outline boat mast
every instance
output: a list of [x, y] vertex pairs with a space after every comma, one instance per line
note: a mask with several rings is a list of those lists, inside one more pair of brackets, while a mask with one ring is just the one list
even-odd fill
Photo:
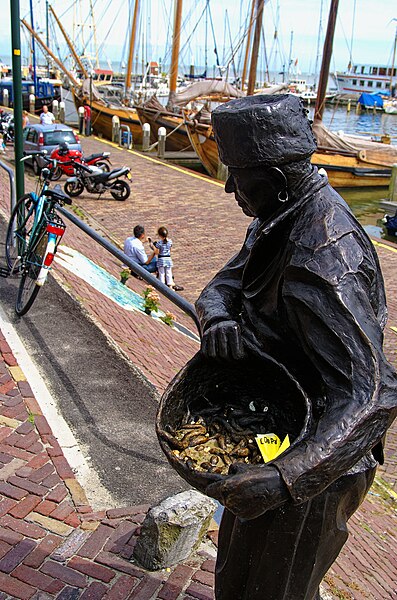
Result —
[[130, 40], [129, 47], [129, 51], [127, 68], [125, 80], [125, 98], [126, 100], [129, 96], [131, 88], [131, 76], [133, 65], [133, 58], [135, 47], [136, 34], [138, 17], [139, 11], [139, 0], [135, 0], [134, 10], [133, 17]]
[[[33, 35], [31, 42], [32, 55], [33, 75], [34, 93], [36, 97], [37, 95], [37, 82], [36, 65], [36, 61], [35, 42], [34, 37]], [[31, 26], [34, 31], [34, 26], [33, 5], [33, 0], [30, 0], [30, 8]]]
[[27, 28], [30, 33], [41, 46], [45, 53], [47, 53], [65, 74], [73, 84], [77, 87], [79, 86], [77, 79], [72, 75], [52, 52], [41, 39], [38, 35], [24, 19], [21, 19], [22, 24]]
[[248, 61], [250, 52], [251, 44], [251, 36], [253, 23], [254, 19], [254, 15], [256, 0], [252, 0], [251, 10], [249, 23], [247, 37], [247, 42], [244, 61], [243, 68], [241, 89], [244, 90], [246, 75], [247, 75]]
[[[49, 7], [48, 0], [46, 0], [46, 44], [48, 48], [50, 46], [49, 21]], [[50, 76], [50, 65], [49, 58], [47, 55], [47, 74], [49, 78]]]
[[314, 73], [314, 90], [316, 90], [317, 86], [318, 65], [319, 61], [320, 53], [320, 47], [322, 31], [322, 27], [323, 5], [323, 0], [321, 0], [320, 9], [319, 26], [318, 31], [317, 46], [316, 57]]
[[247, 91], [247, 96], [253, 94], [255, 88], [257, 68], [258, 54], [259, 52], [260, 38], [262, 26], [262, 22], [264, 5], [264, 0], [257, 0], [256, 9], [256, 19], [254, 36], [249, 76]]
[[180, 41], [182, 14], [182, 0], [176, 0], [175, 3], [174, 22], [172, 48], [172, 53], [170, 75], [170, 82], [169, 86], [170, 90], [168, 101], [167, 108], [171, 108], [176, 94], [178, 71], [178, 66]]
[[316, 102], [315, 106], [314, 121], [321, 121], [324, 112], [325, 98], [327, 87], [329, 74], [329, 70], [332, 52], [335, 27], [339, 0], [331, 0], [331, 4], [330, 9], [326, 34], [324, 45], [322, 63], [320, 73]]
[[393, 53], [391, 69], [390, 76], [390, 88], [389, 86], [390, 99], [392, 99], [393, 78], [393, 73], [395, 65], [396, 54], [397, 42], [397, 28], [396, 26], [396, 30], [394, 42]]
[[293, 39], [294, 33], [292, 29], [290, 36], [290, 45], [288, 63], [287, 72], [288, 80], [290, 80], [291, 76], [291, 69], [292, 59]]
[[80, 58], [76, 52], [75, 48], [72, 43], [55, 12], [52, 6], [50, 6], [49, 9], [54, 17], [64, 37], [69, 49], [72, 54], [84, 77], [88, 79], [88, 74]]

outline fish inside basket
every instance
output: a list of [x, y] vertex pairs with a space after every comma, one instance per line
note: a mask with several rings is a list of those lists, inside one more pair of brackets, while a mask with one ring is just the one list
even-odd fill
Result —
[[282, 439], [288, 434], [292, 446], [303, 437], [308, 428], [310, 419], [310, 402], [299, 385], [284, 367], [269, 357], [253, 358], [230, 362], [220, 362], [207, 359], [199, 352], [181, 371], [171, 383], [162, 397], [158, 412], [156, 427], [160, 444], [170, 463], [187, 482], [202, 492], [213, 481], [221, 476], [227, 477], [230, 465], [236, 462], [243, 462], [247, 464], [263, 464], [263, 460], [255, 440], [256, 434], [275, 433]]

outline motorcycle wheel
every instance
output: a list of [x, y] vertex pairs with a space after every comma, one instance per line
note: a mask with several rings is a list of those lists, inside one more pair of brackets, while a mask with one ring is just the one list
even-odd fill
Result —
[[80, 195], [81, 195], [84, 190], [84, 185], [79, 181], [75, 181], [77, 182], [66, 182], [64, 186], [64, 190], [66, 194], [67, 194], [71, 197], [76, 197]]
[[62, 169], [58, 166], [56, 168], [51, 170], [50, 180], [53, 181], [57, 181], [61, 178], [63, 173]]
[[120, 201], [124, 201], [125, 200], [129, 197], [130, 193], [130, 188], [128, 184], [126, 182], [122, 181], [116, 181], [110, 190], [110, 192], [113, 198]]
[[103, 161], [104, 162], [100, 161], [96, 163], [95, 162], [95, 166], [101, 169], [105, 172], [109, 172], [110, 171], [110, 167], [108, 163]]

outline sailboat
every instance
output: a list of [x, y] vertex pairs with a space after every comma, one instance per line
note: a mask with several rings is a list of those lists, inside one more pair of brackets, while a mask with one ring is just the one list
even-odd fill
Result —
[[[313, 130], [317, 140], [318, 147], [312, 158], [312, 163], [318, 167], [326, 170], [331, 184], [335, 187], [383, 187], [389, 184], [393, 164], [397, 163], [397, 147], [376, 142], [357, 136], [346, 135], [340, 136], [327, 130], [322, 121], [326, 88], [328, 79], [333, 37], [337, 12], [338, 0], [332, 0], [325, 43], [317, 97]], [[185, 123], [190, 141], [206, 170], [211, 176], [216, 177], [219, 169], [219, 156], [211, 125], [203, 123], [193, 117], [185, 115]], [[247, 94], [254, 92], [252, 84]], [[253, 54], [258, 49], [253, 48]]]
[[[167, 136], [167, 149], [174, 151], [192, 150], [183, 121], [180, 115], [175, 114], [170, 110], [161, 105], [155, 95], [141, 106], [137, 106], [137, 113], [142, 124], [146, 123], [150, 124], [151, 142], [154, 143], [158, 140], [158, 131], [160, 127], [165, 128]], [[171, 107], [176, 94], [177, 84], [180, 43], [182, 16], [182, 0], [176, 0], [175, 4], [174, 15], [171, 63], [169, 88], [170, 92], [167, 106]]]
[[[91, 110], [91, 120], [94, 133], [100, 134], [108, 139], [112, 139], [113, 121], [113, 117], [118, 117], [120, 123], [120, 127], [127, 126], [131, 132], [134, 144], [142, 144], [142, 126], [135, 108], [129, 106], [129, 96], [131, 88], [131, 81], [132, 63], [135, 45], [137, 24], [139, 11], [139, 0], [135, 0], [134, 10], [129, 45], [129, 56], [125, 81], [125, 91], [123, 100], [119, 100], [115, 97], [106, 97], [100, 94], [99, 89], [93, 85], [92, 76], [89, 77], [80, 60], [78, 62], [85, 78], [81, 87], [77, 88], [73, 87], [74, 102], [77, 110], [87, 102], [89, 103]], [[68, 38], [66, 32], [62, 32], [69, 47], [72, 48], [72, 44]], [[63, 29], [58, 21], [58, 25]]]
[[[198, 107], [195, 113], [200, 112], [201, 118], [208, 118], [211, 103], [218, 103], [225, 102], [233, 98], [244, 96], [246, 94], [223, 79], [205, 79], [191, 84], [178, 93], [177, 88], [178, 62], [179, 56], [182, 13], [182, 0], [176, 0], [174, 18], [172, 52], [169, 88], [170, 92], [167, 107], [162, 106], [155, 96], [136, 108], [137, 112], [142, 123], [149, 123], [151, 128], [151, 140], [154, 144], [158, 138], [158, 131], [160, 127], [165, 128], [167, 136], [167, 149], [173, 151], [183, 151], [192, 150], [191, 141], [184, 118], [184, 114], [195, 109], [186, 108], [192, 104]], [[205, 10], [209, 12], [209, 1]], [[207, 73], [207, 64], [203, 72]]]
[[335, 26], [339, 0], [331, 0], [329, 16], [318, 87], [318, 95], [315, 108], [313, 130], [317, 140], [318, 147], [316, 152], [313, 156], [312, 162], [326, 169], [331, 183], [336, 187], [384, 186], [388, 185], [391, 174], [391, 168], [397, 161], [397, 147], [367, 140], [357, 136], [347, 135], [340, 136], [327, 130], [322, 121], [325, 95], [329, 73], [329, 69], [332, 51]]

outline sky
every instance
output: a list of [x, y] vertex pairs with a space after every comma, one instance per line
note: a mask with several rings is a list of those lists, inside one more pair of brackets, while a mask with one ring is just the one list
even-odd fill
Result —
[[[281, 71], [291, 62], [295, 67], [296, 73], [314, 73], [319, 67], [327, 23], [330, 0], [265, 0], [263, 23], [264, 37], [262, 41], [258, 65], [260, 70]], [[210, 71], [216, 62], [215, 45], [218, 52], [219, 63], [233, 69], [232, 50], [239, 46], [241, 50], [236, 52], [234, 65], [241, 68], [243, 57], [245, 24], [252, 0], [209, 0], [215, 37], [214, 41], [209, 13], [205, 11], [207, 0], [184, 0], [180, 70], [186, 72], [191, 64], [202, 66], [205, 61], [205, 48], [207, 47], [207, 63]], [[389, 0], [340, 0], [331, 70], [345, 70], [351, 57], [356, 64], [365, 63], [391, 64], [393, 45], [397, 24], [397, 3]], [[85, 44], [88, 53], [94, 54], [95, 46], [91, 19], [87, 18], [89, 4], [93, 5], [97, 40], [101, 62], [113, 61], [113, 68], [127, 59], [126, 41], [129, 28], [129, 7], [134, 5], [134, 0], [51, 0], [50, 2], [70, 37], [75, 37], [80, 48]], [[163, 59], [165, 64], [169, 64], [170, 58], [171, 23], [173, 11], [173, 0], [141, 0], [141, 12], [138, 39], [136, 68], [140, 69], [140, 62]], [[9, 60], [11, 44], [9, 0], [1, 0], [2, 16], [0, 23], [0, 59]], [[35, 29], [45, 31], [45, 0], [33, 0]], [[59, 46], [62, 59], [67, 55], [61, 33], [52, 25], [50, 29], [51, 47]], [[21, 38], [25, 63], [29, 60], [28, 39], [25, 31]], [[29, 17], [29, 0], [20, 0], [21, 17]], [[207, 30], [207, 46], [205, 42]]]

